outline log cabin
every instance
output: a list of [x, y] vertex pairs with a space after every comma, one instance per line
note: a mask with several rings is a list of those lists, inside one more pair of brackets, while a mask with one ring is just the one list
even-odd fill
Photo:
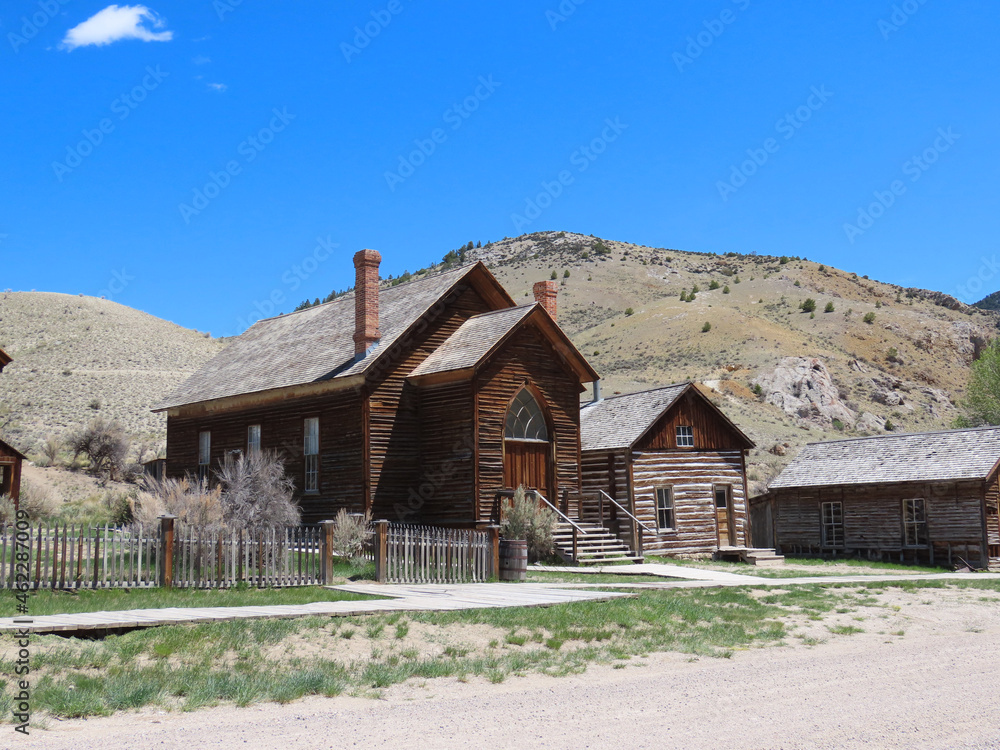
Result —
[[[16, 509], [19, 502], [22, 466], [25, 456], [15, 448], [2, 440], [0, 440], [0, 496], [8, 496], [14, 500]], [[0, 348], [0, 373], [13, 359]]]
[[[624, 395], [614, 396], [585, 405], [581, 411], [583, 484], [586, 496], [603, 491], [635, 515], [636, 523], [623, 522], [615, 505], [597, 512], [607, 524], [633, 536], [639, 523], [643, 528], [643, 551], [669, 555], [696, 555], [715, 552], [722, 548], [749, 546], [747, 515], [746, 453], [755, 445], [693, 384], [685, 383]], [[585, 518], [594, 514], [593, 502], [584, 508]]]
[[1000, 567], [1000, 517], [998, 511], [998, 475], [1000, 471], [1000, 427], [889, 435], [808, 444], [770, 485], [767, 493], [751, 500], [754, 541], [785, 552], [839, 556], [855, 555], [878, 559], [936, 565], [968, 565], [975, 568]]
[[[534, 302], [518, 306], [482, 262], [394, 286], [379, 282], [379, 253], [365, 249], [355, 255], [355, 291], [327, 303], [257, 322], [185, 382], [155, 410], [167, 413], [167, 477], [193, 475], [209, 481], [227, 453], [273, 449], [282, 455], [306, 524], [332, 518], [341, 508], [392, 521], [451, 527], [481, 527], [498, 522], [500, 503], [520, 485], [533, 490], [561, 514], [561, 529], [579, 528], [586, 510], [582, 464], [581, 395], [590, 383], [599, 401], [599, 376], [557, 324], [557, 283], [549, 280], [534, 284]], [[750, 442], [695, 389], [677, 386], [673, 414], [699, 413], [694, 425], [700, 456], [715, 456], [717, 485], [726, 488], [727, 515], [719, 516], [711, 487], [697, 503], [681, 474], [688, 463], [671, 464], [666, 485], [653, 476], [660, 467], [635, 458], [643, 485], [624, 499], [623, 512], [629, 515], [637, 502], [649, 519], [656, 519], [649, 488], [676, 484], [681, 499], [682, 537], [698, 528], [700, 536], [681, 549], [717, 544], [716, 518], [725, 517], [724, 532], [733, 545], [745, 536], [743, 451]], [[584, 531], [593, 558], [641, 559], [635, 538], [623, 540], [603, 526]], [[647, 443], [626, 443], [651, 456], [662, 450], [650, 428]], [[587, 487], [618, 493], [616, 486], [591, 479]], [[662, 453], [690, 458], [691, 449], [670, 447]], [[670, 549], [672, 530], [656, 540], [657, 548]], [[570, 559], [584, 557], [574, 545]], [[696, 508], [708, 514], [696, 523]]]

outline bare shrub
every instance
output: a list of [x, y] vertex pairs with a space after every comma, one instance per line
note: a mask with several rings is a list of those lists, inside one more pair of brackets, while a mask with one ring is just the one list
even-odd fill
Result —
[[298, 525], [300, 521], [300, 510], [293, 500], [294, 484], [284, 473], [284, 461], [273, 451], [256, 451], [246, 454], [227, 454], [217, 474], [222, 488], [222, 502], [225, 524], [232, 529], [249, 529], [272, 528]]
[[346, 561], [357, 563], [361, 558], [368, 532], [368, 526], [370, 522], [370, 512], [363, 515], [357, 514], [349, 514], [347, 510], [342, 508], [338, 513], [335, 519], [335, 524], [332, 536], [332, 543], [333, 553]]
[[151, 478], [147, 480], [145, 490], [138, 493], [131, 503], [131, 514], [135, 523], [150, 526], [157, 524], [159, 517], [167, 514], [176, 516], [178, 524], [203, 528], [218, 528], [222, 526], [224, 514], [221, 499], [221, 488], [210, 489], [203, 483], [193, 482], [187, 478], [155, 480]]
[[558, 517], [550, 508], [541, 506], [537, 500], [527, 497], [523, 485], [516, 490], [511, 503], [505, 507], [501, 523], [501, 533], [506, 539], [527, 541], [529, 560], [536, 561], [551, 555], [554, 549], [553, 536]]
[[12, 523], [16, 520], [15, 505], [12, 497], [8, 495], [0, 495], [0, 524], [8, 524]]
[[40, 452], [47, 465], [54, 466], [58, 464], [59, 457], [63, 447], [63, 442], [57, 435], [49, 435], [40, 443]]
[[48, 489], [22, 479], [18, 504], [19, 509], [27, 513], [30, 520], [48, 520], [57, 513], [60, 507], [60, 500]]
[[67, 446], [72, 453], [75, 462], [82, 454], [88, 459], [91, 472], [101, 477], [105, 482], [109, 479], [116, 479], [126, 468], [126, 458], [129, 448], [129, 442], [123, 427], [116, 422], [106, 420], [102, 417], [96, 417], [85, 427], [70, 434], [66, 440]]

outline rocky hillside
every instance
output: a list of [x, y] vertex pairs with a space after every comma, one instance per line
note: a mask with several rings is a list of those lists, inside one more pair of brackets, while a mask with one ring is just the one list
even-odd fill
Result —
[[0, 424], [6, 437], [30, 455], [36, 452], [39, 441], [49, 434], [61, 435], [99, 415], [118, 420], [138, 438], [162, 442], [165, 431], [165, 417], [151, 413], [149, 408], [222, 348], [222, 342], [105, 299], [52, 293], [20, 292], [0, 294], [0, 347], [15, 359], [0, 375]]
[[917, 431], [948, 427], [958, 414], [954, 403], [963, 396], [969, 366], [981, 347], [996, 334], [1000, 314], [964, 305], [942, 293], [896, 287], [803, 259], [734, 254], [720, 256], [633, 245], [563, 232], [550, 232], [502, 240], [468, 252], [468, 258], [484, 260], [516, 298], [529, 298], [532, 283], [554, 276], [560, 280], [559, 321], [603, 376], [606, 392], [625, 392], [683, 380], [703, 381], [713, 397], [759, 445], [751, 457], [751, 475], [758, 490], [805, 442], [892, 430]]

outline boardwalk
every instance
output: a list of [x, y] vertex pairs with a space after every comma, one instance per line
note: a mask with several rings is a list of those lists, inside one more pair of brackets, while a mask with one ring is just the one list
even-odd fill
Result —
[[111, 630], [147, 627], [172, 624], [229, 621], [245, 619], [275, 619], [311, 616], [349, 616], [391, 611], [444, 611], [483, 608], [545, 606], [580, 601], [600, 601], [631, 594], [564, 589], [544, 584], [517, 584], [488, 583], [484, 584], [367, 585], [361, 584], [332, 587], [345, 591], [387, 597], [381, 600], [324, 602], [296, 605], [197, 608], [174, 608], [110, 611], [38, 616], [29, 623], [18, 618], [0, 618], [0, 633], [26, 628], [35, 633], [44, 633]]

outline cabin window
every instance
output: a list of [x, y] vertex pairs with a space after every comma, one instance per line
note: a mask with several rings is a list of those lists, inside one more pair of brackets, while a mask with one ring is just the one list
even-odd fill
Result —
[[248, 454], [259, 453], [261, 448], [261, 426], [258, 424], [248, 426], [247, 447]]
[[832, 502], [823, 502], [821, 506], [822, 526], [821, 533], [823, 547], [844, 547], [844, 541], [843, 503], [838, 501]]
[[729, 507], [729, 503], [731, 492], [731, 487], [728, 485], [719, 485], [714, 488], [715, 505], [717, 509], [726, 509]]
[[198, 481], [206, 483], [209, 481], [211, 457], [211, 431], [203, 431], [199, 433], [198, 456]]
[[304, 478], [304, 492], [318, 492], [319, 488], [318, 476], [319, 472], [319, 418], [306, 418], [304, 422], [304, 457], [305, 461]]
[[505, 438], [517, 440], [548, 441], [547, 428], [543, 412], [538, 402], [527, 388], [523, 388], [517, 395], [512, 402], [507, 413], [505, 427]]
[[694, 443], [693, 426], [676, 426], [676, 443], [677, 447], [694, 447]]
[[923, 498], [902, 500], [904, 536], [904, 546], [926, 546], [928, 542], [925, 502]]
[[673, 491], [671, 487], [656, 488], [657, 523], [660, 531], [675, 529], [675, 517]]

